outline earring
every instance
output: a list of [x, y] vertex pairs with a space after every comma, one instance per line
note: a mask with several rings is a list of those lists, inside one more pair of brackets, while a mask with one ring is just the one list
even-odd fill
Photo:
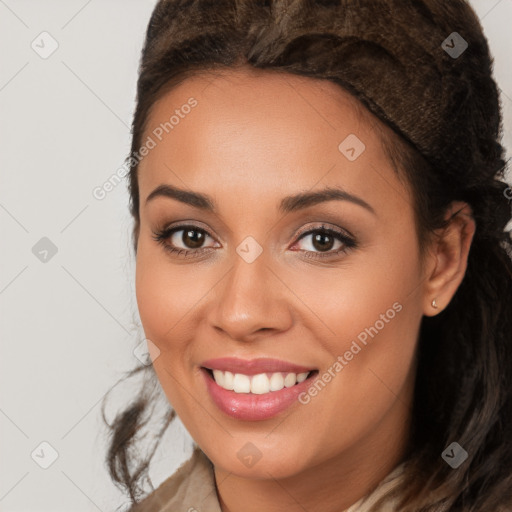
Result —
[[437, 302], [436, 304], [436, 299], [434, 298], [431, 303], [432, 307], [435, 309], [439, 308], [438, 307]]

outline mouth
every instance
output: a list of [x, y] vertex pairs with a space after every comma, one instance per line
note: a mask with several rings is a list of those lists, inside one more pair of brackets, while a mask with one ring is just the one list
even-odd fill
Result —
[[240, 394], [254, 394], [259, 395], [278, 392], [285, 388], [290, 388], [299, 384], [309, 379], [319, 372], [316, 369], [305, 372], [298, 373], [290, 372], [264, 372], [252, 375], [248, 375], [243, 373], [237, 373], [204, 367], [201, 367], [218, 386], [225, 390]]
[[278, 415], [298, 402], [299, 395], [307, 390], [313, 383], [320, 372], [316, 369], [298, 373], [292, 372], [265, 372], [248, 374], [231, 372], [227, 370], [213, 369], [201, 365], [200, 369], [206, 385], [206, 391], [217, 408], [229, 417], [245, 421], [258, 421], [270, 419]]

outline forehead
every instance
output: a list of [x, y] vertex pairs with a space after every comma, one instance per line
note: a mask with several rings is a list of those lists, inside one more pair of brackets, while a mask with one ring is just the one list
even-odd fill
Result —
[[344, 185], [348, 190], [356, 188], [361, 194], [375, 186], [390, 165], [384, 152], [379, 131], [374, 128], [380, 122], [348, 93], [332, 82], [289, 74], [242, 68], [241, 69], [202, 74], [188, 78], [165, 94], [152, 108], [142, 140], [154, 139], [155, 146], [141, 162], [139, 168], [139, 184], [142, 201], [154, 187], [167, 182], [205, 192], [239, 194], [242, 189], [247, 200], [253, 193], [255, 200], [263, 194], [277, 194], [284, 186], [289, 191], [310, 189], [321, 180], [326, 185]]
[[[382, 124], [375, 116], [365, 109], [359, 101], [341, 87], [331, 81], [311, 78], [287, 73], [244, 67], [226, 70], [205, 71], [184, 80], [161, 97], [151, 108], [146, 127], [146, 133], [169, 120], [173, 113], [183, 108], [192, 97], [196, 100], [199, 108], [194, 107], [192, 114], [200, 124], [212, 123], [216, 119], [220, 127], [221, 122], [236, 122], [239, 127], [253, 125], [262, 120], [266, 121], [266, 127], [270, 134], [273, 126], [277, 130], [286, 126], [288, 131], [296, 134], [300, 132], [311, 135], [320, 127], [320, 135], [325, 136], [327, 130], [336, 131], [346, 128], [349, 124], [356, 132], [373, 127], [377, 123]], [[299, 126], [290, 126], [298, 121], [305, 121]], [[180, 130], [172, 128], [172, 132], [183, 131], [183, 123]], [[180, 120], [189, 115], [186, 111], [184, 116], [180, 114]], [[286, 121], [292, 118], [292, 123], [287, 125]], [[220, 135], [220, 129], [216, 132]]]

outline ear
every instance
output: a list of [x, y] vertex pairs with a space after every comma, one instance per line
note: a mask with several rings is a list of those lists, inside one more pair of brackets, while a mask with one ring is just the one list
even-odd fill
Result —
[[[462, 281], [466, 271], [469, 252], [476, 227], [470, 206], [466, 202], [454, 201], [450, 206], [444, 220], [450, 219], [447, 226], [438, 230], [434, 233], [428, 253], [426, 264], [427, 273], [424, 285], [424, 296], [423, 313], [427, 316], [433, 316], [440, 312], [448, 305]], [[437, 308], [433, 307], [432, 302], [435, 298]]]

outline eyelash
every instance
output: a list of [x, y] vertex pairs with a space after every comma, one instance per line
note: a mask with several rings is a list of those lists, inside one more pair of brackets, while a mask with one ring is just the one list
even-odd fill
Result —
[[[181, 225], [170, 228], [167, 228], [160, 231], [153, 231], [153, 240], [162, 245], [164, 249], [175, 256], [192, 257], [197, 257], [201, 254], [214, 248], [208, 247], [204, 247], [196, 249], [182, 249], [176, 248], [168, 244], [167, 240], [176, 232], [188, 230], [202, 233], [207, 235], [213, 239], [212, 235], [206, 230], [193, 225]], [[357, 247], [357, 243], [354, 238], [341, 231], [326, 227], [323, 224], [321, 227], [310, 229], [304, 232], [300, 233], [295, 243], [312, 234], [319, 233], [330, 235], [343, 243], [343, 247], [334, 252], [332, 251], [323, 253], [319, 252], [302, 250], [307, 258], [317, 259], [332, 258], [349, 250]]]

